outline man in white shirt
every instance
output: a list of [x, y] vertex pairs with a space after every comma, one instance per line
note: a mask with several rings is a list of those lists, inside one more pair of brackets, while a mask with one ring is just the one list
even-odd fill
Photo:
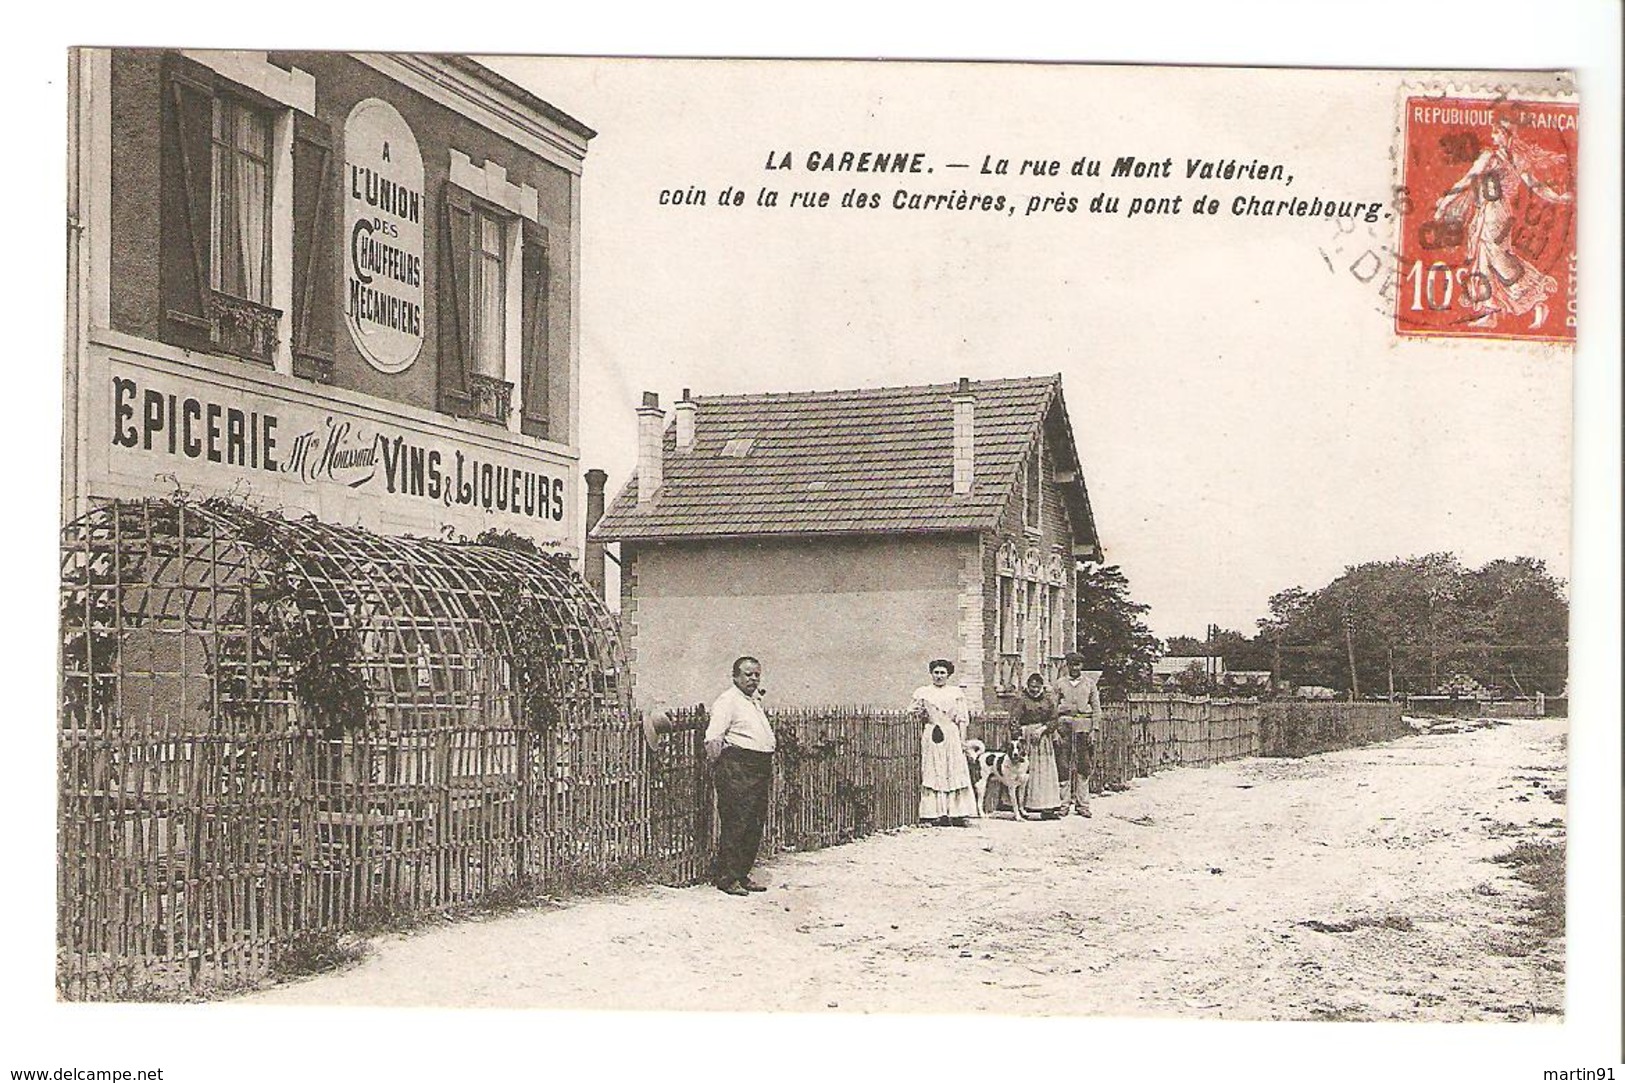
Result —
[[705, 735], [706, 756], [713, 769], [720, 829], [713, 880], [717, 888], [736, 897], [767, 890], [749, 878], [761, 841], [772, 780], [772, 754], [776, 745], [773, 731], [757, 700], [762, 668], [759, 660], [745, 655], [733, 663], [733, 685], [714, 702]]
[[1102, 709], [1097, 678], [1084, 670], [1085, 660], [1082, 654], [1075, 651], [1066, 656], [1067, 673], [1057, 680], [1055, 685], [1060, 721], [1071, 736], [1062, 739], [1072, 746], [1065, 750], [1070, 769], [1063, 768], [1065, 774], [1070, 776], [1071, 797], [1079, 815], [1089, 818], [1089, 778], [1101, 737]]

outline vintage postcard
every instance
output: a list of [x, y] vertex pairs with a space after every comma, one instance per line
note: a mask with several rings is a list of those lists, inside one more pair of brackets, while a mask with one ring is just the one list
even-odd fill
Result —
[[211, 1002], [191, 1011], [386, 1008], [682, 1013], [705, 1029], [734, 1013], [1057, 1020], [1348, 1023], [1410, 1044], [1422, 1023], [1561, 1029], [1576, 1018], [1568, 902], [1571, 738], [1608, 720], [1571, 684], [1576, 356], [1597, 325], [1585, 246], [1588, 99], [1575, 71], [574, 57], [365, 50], [78, 47], [69, 56], [67, 307], [57, 562], [55, 992], [59, 1002]]

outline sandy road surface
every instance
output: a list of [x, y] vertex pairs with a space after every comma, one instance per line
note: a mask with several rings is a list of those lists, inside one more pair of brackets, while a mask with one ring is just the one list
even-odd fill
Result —
[[1451, 734], [1428, 733], [1381, 745], [1296, 760], [1252, 759], [1212, 768], [1169, 771], [1096, 801], [1094, 818], [1028, 824], [993, 818], [966, 830], [917, 828], [815, 853], [780, 856], [758, 871], [770, 892], [736, 899], [709, 887], [659, 888], [377, 939], [367, 960], [350, 969], [257, 992], [241, 999], [261, 1003], [658, 1009], [1018, 1012], [1249, 1019], [1527, 1020], [1559, 1018], [1563, 1007], [1562, 947], [1514, 955], [1527, 888], [1489, 858], [1525, 839], [1561, 841], [1566, 807], [1566, 725], [1540, 719]]

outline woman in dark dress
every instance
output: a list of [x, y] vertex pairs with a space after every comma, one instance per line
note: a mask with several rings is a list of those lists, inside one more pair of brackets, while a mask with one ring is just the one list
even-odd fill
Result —
[[1029, 675], [1009, 714], [1012, 735], [1021, 737], [1029, 768], [1029, 780], [1023, 804], [1026, 810], [1046, 819], [1054, 819], [1066, 814], [1066, 805], [1061, 793], [1055, 743], [1059, 727], [1057, 700], [1041, 673], [1035, 672]]

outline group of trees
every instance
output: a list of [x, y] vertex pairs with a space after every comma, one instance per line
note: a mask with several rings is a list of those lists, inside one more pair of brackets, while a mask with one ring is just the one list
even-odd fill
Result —
[[1352, 565], [1326, 586], [1313, 591], [1294, 586], [1269, 597], [1269, 614], [1259, 619], [1254, 634], [1211, 628], [1207, 639], [1176, 635], [1161, 645], [1142, 622], [1148, 607], [1130, 600], [1126, 579], [1116, 567], [1093, 568], [1079, 573], [1079, 643], [1093, 646], [1095, 666], [1104, 670], [1103, 689], [1109, 696], [1149, 686], [1151, 661], [1160, 654], [1221, 657], [1227, 670], [1271, 670], [1281, 681], [1368, 693], [1496, 690], [1504, 694], [1561, 693], [1567, 685], [1568, 604], [1563, 584], [1538, 560], [1526, 557], [1494, 560], [1476, 569], [1466, 568], [1453, 553]]
[[1078, 572], [1076, 584], [1077, 610], [1077, 643], [1089, 666], [1102, 671], [1101, 692], [1106, 699], [1120, 699], [1128, 693], [1149, 686], [1151, 663], [1161, 654], [1161, 644], [1142, 620], [1150, 606], [1130, 599], [1128, 581], [1116, 565], [1086, 566]]

